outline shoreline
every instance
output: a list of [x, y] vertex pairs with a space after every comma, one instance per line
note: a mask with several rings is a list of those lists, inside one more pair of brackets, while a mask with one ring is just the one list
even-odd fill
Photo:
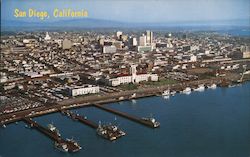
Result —
[[[64, 109], [73, 109], [92, 106], [92, 104], [99, 104], [103, 105], [122, 101], [126, 101], [134, 99], [144, 98], [147, 97], [158, 96], [162, 94], [164, 90], [172, 90], [177, 92], [178, 93], [182, 91], [187, 87], [193, 88], [198, 86], [199, 84], [203, 84], [206, 86], [213, 84], [216, 84], [217, 86], [224, 87], [229, 87], [229, 86], [234, 84], [233, 81], [228, 82], [228, 80], [226, 84], [223, 83], [223, 78], [215, 78], [211, 79], [201, 80], [195, 81], [191, 81], [183, 83], [180, 83], [155, 87], [145, 88], [133, 90], [124, 91], [116, 93], [112, 93], [108, 95], [95, 95], [83, 97], [74, 98], [65, 100], [60, 102], [54, 105], [49, 107], [43, 106], [36, 108], [20, 111], [7, 114], [4, 114], [0, 116], [0, 125], [5, 125], [20, 121], [24, 118], [32, 118], [41, 116], [54, 113], [59, 112]], [[240, 83], [238, 84], [242, 84], [246, 82], [250, 82], [247, 80]]]

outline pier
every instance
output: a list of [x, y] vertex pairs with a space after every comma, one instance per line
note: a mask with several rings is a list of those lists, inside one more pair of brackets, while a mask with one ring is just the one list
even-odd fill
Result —
[[82, 148], [74, 143], [76, 142], [73, 142], [69, 140], [65, 140], [63, 139], [54, 132], [40, 125], [36, 122], [29, 118], [23, 118], [23, 121], [29, 125], [30, 125], [31, 128], [36, 128], [37, 130], [51, 139], [56, 143], [60, 145], [66, 145], [69, 152], [76, 152], [80, 150]]
[[62, 110], [61, 113], [65, 115], [66, 115], [74, 120], [78, 121], [89, 126], [90, 127], [95, 129], [98, 135], [100, 135], [102, 137], [111, 141], [117, 140], [119, 138], [123, 136], [125, 136], [126, 133], [119, 129], [117, 126], [113, 125], [100, 125], [102, 124], [97, 125], [97, 124], [89, 120], [88, 121], [86, 117], [83, 117], [68, 110]]
[[154, 124], [147, 121], [143, 120], [143, 118], [139, 118], [131, 115], [126, 114], [128, 113], [119, 112], [121, 111], [116, 111], [116, 110], [105, 107], [102, 105], [97, 104], [93, 104], [93, 106], [103, 110], [117, 115], [125, 118], [140, 124], [147, 126], [147, 127], [154, 128], [159, 127], [154, 125]]
[[65, 115], [66, 115], [74, 120], [75, 120], [87, 125], [92, 128], [97, 129], [98, 127], [99, 126], [95, 123], [91, 121], [86, 118], [72, 112], [68, 110], [62, 110], [61, 113]]

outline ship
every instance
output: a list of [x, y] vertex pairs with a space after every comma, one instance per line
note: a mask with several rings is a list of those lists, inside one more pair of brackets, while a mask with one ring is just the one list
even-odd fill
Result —
[[197, 87], [199, 88], [195, 88], [194, 91], [198, 91], [201, 92], [205, 90], [205, 86], [202, 84]]
[[102, 136], [102, 137], [111, 141], [115, 140], [121, 137], [126, 135], [126, 133], [118, 128], [117, 126], [113, 125], [109, 124], [111, 125], [103, 125], [99, 124], [97, 130], [96, 130], [98, 135]]
[[153, 118], [142, 118], [142, 120], [150, 125], [154, 128], [156, 128], [160, 126], [160, 123], [158, 122]]
[[60, 134], [58, 129], [52, 124], [48, 124], [48, 129], [54, 133], [59, 137], [61, 137], [61, 134]]
[[83, 149], [82, 148], [77, 142], [72, 139], [66, 139], [67, 142], [71, 143], [77, 148], [76, 151]]
[[212, 86], [208, 86], [209, 89], [216, 89], [217, 85], [215, 84], [210, 85]]
[[55, 144], [54, 144], [56, 149], [57, 149], [63, 152], [68, 152], [69, 151], [68, 147], [66, 143], [63, 143], [55, 142]]

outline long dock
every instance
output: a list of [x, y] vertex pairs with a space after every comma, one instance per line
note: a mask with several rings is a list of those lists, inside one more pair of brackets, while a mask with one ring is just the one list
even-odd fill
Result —
[[60, 137], [56, 134], [50, 130], [40, 125], [36, 122], [29, 118], [23, 118], [23, 121], [29, 125], [32, 127], [30, 128], [35, 128], [40, 132], [48, 137], [54, 141], [60, 144], [66, 144], [68, 148], [68, 151], [71, 152], [75, 152], [79, 151], [79, 147], [77, 146], [73, 143], [67, 140], [65, 140]]
[[89, 126], [90, 127], [95, 129], [98, 135], [100, 135], [102, 137], [111, 141], [116, 140], [121, 137], [125, 135], [126, 133], [119, 129], [117, 126], [113, 125], [98, 125], [95, 123], [89, 120], [85, 117], [75, 113], [68, 110], [62, 110], [61, 113], [67, 116], [72, 119], [80, 122]]
[[66, 115], [74, 120], [78, 121], [89, 126], [90, 127], [95, 129], [98, 128], [98, 125], [95, 123], [83, 117], [68, 110], [62, 110], [61, 113]]
[[133, 121], [146, 126], [152, 128], [156, 128], [155, 126], [150, 123], [149, 123], [145, 121], [141, 118], [136, 117], [131, 115], [126, 114], [128, 113], [119, 112], [121, 111], [116, 111], [116, 110], [105, 107], [102, 105], [97, 104], [93, 104], [93, 106], [103, 110], [117, 115]]

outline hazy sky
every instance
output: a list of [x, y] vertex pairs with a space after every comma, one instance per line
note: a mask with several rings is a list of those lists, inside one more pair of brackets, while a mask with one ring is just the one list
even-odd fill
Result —
[[[69, 8], [76, 10], [86, 9], [89, 13], [89, 18], [101, 19], [105, 19], [118, 21], [131, 22], [157, 22], [161, 23], [179, 21], [179, 22], [186, 21], [202, 21], [219, 20], [242, 19], [246, 19], [250, 20], [250, 0], [2, 0], [1, 11], [2, 19], [7, 20], [15, 20], [17, 19], [13, 16], [15, 7], [21, 10], [27, 10], [31, 8], [42, 11], [48, 11], [51, 15], [55, 7], [56, 8], [60, 9]], [[29, 20], [31, 21], [35, 19], [29, 18], [24, 18], [21, 20]], [[50, 18], [51, 21], [56, 19]]]

